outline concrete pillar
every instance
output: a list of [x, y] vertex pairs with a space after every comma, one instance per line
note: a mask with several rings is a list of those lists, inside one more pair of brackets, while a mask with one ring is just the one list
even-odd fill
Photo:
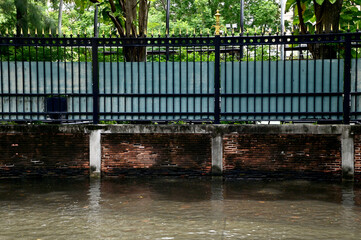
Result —
[[223, 171], [223, 146], [222, 135], [215, 135], [217, 136], [212, 136], [212, 174], [215, 175], [221, 175]]
[[89, 158], [90, 160], [91, 176], [96, 177], [100, 177], [101, 171], [101, 130], [95, 130], [90, 132], [89, 148], [90, 150], [89, 154], [90, 154]]
[[353, 180], [354, 178], [354, 141], [353, 137], [350, 133], [350, 128], [346, 127], [342, 132], [341, 139], [341, 144], [342, 150], [341, 148], [342, 164], [342, 178], [345, 180]]

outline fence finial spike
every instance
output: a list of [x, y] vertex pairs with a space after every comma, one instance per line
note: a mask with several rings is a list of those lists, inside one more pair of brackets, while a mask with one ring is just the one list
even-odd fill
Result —
[[194, 28], [193, 34], [196, 35], [196, 29]]
[[8, 28], [6, 28], [6, 33], [5, 31], [6, 35], [8, 35], [9, 31], [8, 32]]
[[23, 35], [23, 29], [21, 27], [20, 32], [20, 34]]
[[279, 33], [279, 27], [277, 25], [277, 29], [276, 32]]
[[270, 36], [272, 32], [272, 29], [270, 28], [268, 33], [269, 33]]
[[323, 32], [325, 32], [325, 24], [323, 24]]
[[333, 24], [331, 24], [331, 32], [333, 32]]
[[348, 30], [350, 30], [350, 23], [348, 23]]
[[28, 35], [32, 34], [30, 33], [30, 29], [28, 27]]
[[151, 34], [153, 37], [154, 33], [154, 29], [153, 28]]
[[232, 33], [234, 36], [234, 32], [235, 32], [233, 27], [232, 29]]
[[49, 35], [52, 35], [52, 32], [50, 27], [49, 30]]
[[161, 30], [159, 28], [158, 35], [161, 35]]
[[173, 36], [175, 31], [173, 27], [172, 32], [172, 34]]
[[37, 28], [35, 28], [35, 35], [37, 35]]
[[181, 35], [181, 28], [179, 28], [179, 35]]
[[210, 29], [207, 29], [207, 34], [210, 35]]
[[359, 23], [357, 21], [357, 30], [359, 30]]
[[338, 28], [339, 32], [341, 29], [341, 24], [339, 23]]
[[200, 35], [202, 35], [202, 29], [200, 29]]
[[309, 25], [307, 25], [307, 30], [305, 31], [309, 32]]
[[220, 34], [220, 30], [221, 26], [220, 23], [220, 19], [221, 13], [220, 15], [219, 11], [218, 9], [215, 15], [216, 19], [216, 25], [211, 26], [215, 28], [215, 35], [219, 36]]
[[186, 34], [187, 36], [189, 32], [188, 31], [188, 26], [186, 30]]
[[292, 23], [292, 27], [291, 31], [294, 32], [294, 25]]

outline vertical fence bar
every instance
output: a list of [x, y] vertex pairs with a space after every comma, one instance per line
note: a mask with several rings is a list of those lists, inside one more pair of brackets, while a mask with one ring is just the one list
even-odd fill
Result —
[[[16, 93], [15, 102], [15, 119], [18, 119], [18, 111], [19, 113], [18, 107], [19, 103], [18, 105], [19, 97], [18, 99], [19, 94], [18, 89], [18, 73], [17, 54], [17, 49], [18, 47], [15, 43], [14, 52], [15, 69], [15, 95]], [[13, 36], [16, 37], [18, 36]], [[10, 100], [9, 103], [10, 105]]]
[[[0, 119], [3, 120], [4, 118], [3, 112], [5, 112], [4, 105], [5, 97], [4, 97], [1, 95], [5, 93], [4, 91], [4, 87], [3, 72], [4, 74], [3, 65], [3, 49], [5, 49], [5, 47], [1, 46], [0, 49], [0, 76], [1, 86], [0, 95], [1, 93], [0, 100], [0, 104], [1, 104], [0, 108], [2, 112], [0, 114]], [[3, 42], [1, 41], [0, 41], [1, 44]], [[2, 37], [1, 35], [0, 33], [0, 37]]]
[[96, 39], [92, 39], [92, 74], [93, 72], [92, 81], [93, 101], [93, 123], [98, 125], [99, 121], [99, 80], [98, 57], [98, 45]]
[[349, 124], [350, 122], [350, 100], [351, 80], [351, 35], [347, 34], [346, 33], [345, 40], [345, 48], [344, 77], [344, 91], [343, 112], [343, 123], [345, 124]]
[[214, 114], [215, 124], [219, 124], [220, 122], [220, 114], [221, 110], [220, 107], [220, 36], [218, 35], [216, 35], [214, 40], [215, 50], [215, 70], [214, 89], [215, 93], [214, 98]]

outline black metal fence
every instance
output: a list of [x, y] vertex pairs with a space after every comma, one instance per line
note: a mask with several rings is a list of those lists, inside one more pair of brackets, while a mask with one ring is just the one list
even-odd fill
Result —
[[[31, 122], [35, 121], [50, 122], [90, 122], [97, 123], [101, 121], [132, 122], [153, 121], [157, 122], [182, 121], [188, 122], [259, 121], [341, 122], [345, 123], [356, 122], [361, 119], [361, 83], [358, 68], [359, 62], [361, 33], [333, 33], [318, 35], [287, 35], [225, 36], [193, 35], [164, 37], [152, 36], [145, 38], [120, 38], [113, 36], [98, 38], [89, 38], [85, 36], [18, 36], [0, 35], [0, 121]], [[131, 55], [142, 55], [145, 49], [147, 54], [142, 62], [133, 62]]]

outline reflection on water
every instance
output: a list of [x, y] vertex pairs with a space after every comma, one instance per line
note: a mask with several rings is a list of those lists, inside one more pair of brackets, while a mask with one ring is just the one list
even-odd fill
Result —
[[273, 182], [225, 182], [215, 179], [206, 178], [189, 180], [173, 179], [127, 179], [114, 181], [62, 180], [9, 180], [0, 182], [0, 239], [203, 239], [361, 239], [361, 187], [350, 184], [320, 183], [301, 181]]

